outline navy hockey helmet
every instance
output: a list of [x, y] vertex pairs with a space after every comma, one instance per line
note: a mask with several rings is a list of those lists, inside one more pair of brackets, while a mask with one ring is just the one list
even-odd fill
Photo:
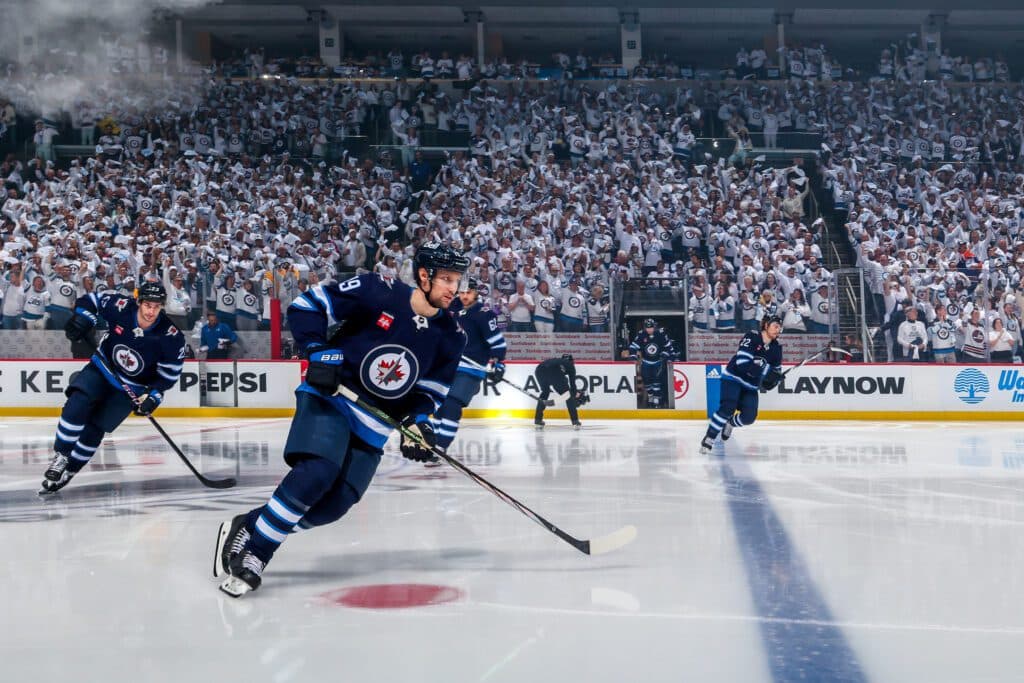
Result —
[[656, 321], [652, 318], [648, 318], [643, 321], [643, 326], [646, 330], [646, 328], [656, 328]]
[[765, 329], [773, 323], [778, 323], [781, 327], [783, 323], [781, 316], [776, 315], [767, 315], [762, 318], [761, 325], [761, 329]]
[[145, 282], [138, 288], [137, 299], [140, 302], [148, 301], [162, 304], [166, 303], [167, 294], [164, 285], [159, 282]]
[[465, 291], [475, 291], [479, 289], [479, 280], [474, 277], [468, 277], [466, 280]]
[[438, 242], [428, 242], [421, 245], [415, 254], [415, 261], [417, 268], [424, 267], [432, 278], [438, 270], [447, 270], [464, 274], [469, 267], [469, 259], [455, 250]]
[[563, 361], [570, 361], [570, 362], [574, 361], [574, 358], [572, 354], [568, 353], [564, 353], [561, 357]]

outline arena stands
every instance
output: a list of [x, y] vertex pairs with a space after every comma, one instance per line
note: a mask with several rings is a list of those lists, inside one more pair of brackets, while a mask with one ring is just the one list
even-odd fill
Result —
[[[472, 272], [503, 325], [512, 325], [512, 298], [526, 294], [537, 302], [534, 330], [576, 329], [594, 295], [599, 309], [613, 286], [638, 278], [685, 288], [693, 325], [710, 330], [750, 326], [768, 311], [786, 316], [788, 332], [827, 332], [827, 321], [815, 314], [832, 281], [821, 248], [831, 222], [848, 235], [869, 284], [878, 325], [896, 340], [893, 311], [932, 291], [940, 302], [961, 275], [968, 281], [955, 294], [973, 301], [985, 281], [984, 320], [999, 318], [1020, 347], [1015, 301], [1024, 267], [1024, 244], [1019, 239], [1021, 90], [996, 83], [909, 82], [899, 74], [920, 60], [914, 53], [882, 53], [879, 78], [828, 83], [836, 65], [821, 45], [788, 49], [787, 62], [804, 73], [782, 81], [647, 83], [644, 78], [675, 78], [683, 73], [670, 58], [645, 60], [631, 81], [587, 81], [605, 61], [575, 50], [552, 55], [552, 65], [579, 78], [538, 81], [525, 63], [499, 62], [477, 74], [468, 56], [380, 50], [327, 71], [315, 60], [275, 60], [256, 50], [211, 68], [214, 77], [179, 79], [158, 100], [125, 100], [105, 91], [37, 123], [33, 159], [10, 156], [0, 168], [7, 187], [1, 226], [5, 328], [60, 324], [69, 286], [77, 293], [130, 288], [149, 278], [180, 284], [181, 312], [191, 326], [205, 308], [231, 318], [236, 312], [217, 302], [249, 291], [256, 325], [265, 325], [272, 297], [286, 304], [304, 288], [366, 269], [409, 280], [414, 247], [425, 238], [447, 240], [473, 256]], [[822, 142], [815, 171], [771, 153], [796, 133]], [[135, 56], [117, 62], [125, 72], [161, 71], [167, 59]], [[739, 51], [736, 68], [758, 77], [769, 57]], [[999, 65], [952, 60], [971, 65], [971, 80], [992, 80], [1008, 72]], [[88, 153], [66, 161], [54, 154], [61, 142], [88, 145]], [[495, 76], [456, 90], [444, 78]], [[811, 187], [822, 189], [828, 212], [815, 214]], [[895, 304], [885, 285], [895, 279], [907, 294]], [[966, 326], [972, 307], [963, 301], [956, 315]], [[427, 143], [452, 142], [444, 153]]]

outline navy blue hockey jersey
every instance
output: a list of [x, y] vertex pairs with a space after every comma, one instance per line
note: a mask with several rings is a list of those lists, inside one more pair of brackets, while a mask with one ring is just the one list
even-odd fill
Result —
[[[312, 287], [293, 301], [287, 310], [288, 321], [298, 347], [304, 351], [314, 344], [329, 344], [343, 351], [343, 384], [397, 421], [411, 415], [430, 415], [439, 408], [447, 395], [465, 345], [465, 337], [452, 316], [443, 310], [430, 319], [414, 312], [411, 305], [412, 286], [367, 273], [342, 282]], [[382, 448], [392, 428], [340, 396], [327, 398], [348, 419], [354, 434], [372, 446]], [[303, 382], [297, 390], [321, 395], [317, 390]], [[328, 329], [338, 328], [328, 340]]]
[[782, 353], [781, 345], [776, 339], [766, 346], [760, 331], [751, 331], [746, 333], [740, 342], [737, 352], [732, 358], [723, 372], [723, 379], [734, 381], [749, 389], [758, 390], [763, 379], [771, 368], [781, 373]]
[[76, 312], [97, 315], [107, 322], [108, 329], [99, 346], [99, 352], [117, 376], [113, 376], [93, 357], [92, 362], [113, 386], [121, 390], [121, 382], [129, 384], [136, 393], [144, 393], [150, 389], [164, 392], [176, 383], [182, 371], [185, 354], [185, 337], [162, 311], [154, 324], [144, 331], [139, 325], [137, 317], [138, 304], [134, 298], [114, 293], [95, 294], [90, 293], [76, 300]]
[[630, 358], [634, 360], [639, 356], [644, 364], [656, 364], [674, 357], [675, 352], [671, 341], [661, 328], [657, 328], [652, 336], [642, 329], [636, 335], [629, 348]]
[[[486, 365], [491, 358], [504, 361], [507, 350], [506, 340], [498, 326], [498, 319], [491, 309], [485, 309], [479, 300], [468, 308], [463, 308], [460, 300], [456, 299], [450, 308], [456, 320], [466, 335], [467, 341], [462, 355], [480, 365]], [[485, 371], [475, 367], [471, 364], [461, 361], [457, 370], [478, 377], [485, 377]]]

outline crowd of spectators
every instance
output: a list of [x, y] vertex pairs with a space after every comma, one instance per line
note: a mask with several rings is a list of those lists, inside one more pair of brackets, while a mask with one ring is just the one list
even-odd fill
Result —
[[[753, 82], [654, 89], [635, 82], [589, 87], [585, 81], [477, 83], [457, 95], [429, 84], [260, 78], [251, 80], [208, 79], [149, 105], [110, 106], [82, 100], [68, 115], [82, 142], [95, 143], [96, 153], [62, 168], [48, 158], [46, 141], [33, 161], [6, 160], [0, 169], [7, 190], [0, 225], [4, 327], [59, 327], [73, 296], [87, 291], [130, 290], [144, 279], [162, 279], [172, 293], [168, 312], [192, 328], [206, 309], [237, 330], [265, 328], [272, 297], [287, 303], [305, 288], [366, 269], [411, 281], [411, 254], [422, 239], [444, 239], [472, 255], [471, 273], [504, 328], [516, 331], [609, 331], [609, 291], [615, 284], [643, 278], [648, 286], [685, 286], [693, 328], [721, 331], [753, 328], [764, 314], [779, 314], [787, 331], [828, 332], [833, 291], [821, 250], [825, 221], [806, 218], [811, 181], [800, 162], [772, 166], [754, 151], [749, 135], [760, 132], [767, 148], [778, 131], [815, 132], [825, 137], [818, 168], [836, 217], [849, 233], [896, 356], [921, 357], [899, 339], [900, 315], [928, 292], [963, 324], [955, 333], [974, 339], [967, 326], [977, 307], [987, 336], [995, 318], [1020, 347], [1016, 303], [1024, 261], [1019, 229], [1021, 91], [1000, 85], [905, 84], [896, 79], [832, 85], [800, 78], [772, 85]], [[394, 138], [408, 144], [406, 155], [368, 159], [344, 153], [328, 161], [326, 151], [374, 121], [387, 122]], [[468, 148], [431, 165], [414, 149], [420, 131], [459, 129], [469, 134]], [[712, 157], [696, 141], [712, 119], [734, 138], [735, 148]], [[921, 319], [930, 322], [939, 314], [922, 306]]]
[[[864, 86], [848, 84], [825, 96], [833, 101], [832, 124], [827, 128], [820, 169], [825, 188], [830, 192], [837, 224], [844, 226], [859, 267], [864, 270], [873, 308], [888, 337], [889, 356], [896, 358], [930, 359], [947, 342], [934, 336], [954, 334], [954, 352], [961, 358], [985, 358], [990, 352], [1008, 350], [1019, 357], [1021, 338], [1018, 302], [1024, 276], [1024, 242], [1021, 238], [1021, 202], [1024, 191], [1024, 165], [1021, 160], [1024, 123], [1024, 92], [1018, 87], [983, 84], [952, 86], [943, 81], [907, 85], [895, 80]], [[909, 309], [920, 308], [915, 315], [929, 334], [900, 338], [899, 329]], [[989, 338], [997, 320], [1012, 342], [1006, 350]], [[949, 317], [954, 330], [931, 329], [941, 312]]]

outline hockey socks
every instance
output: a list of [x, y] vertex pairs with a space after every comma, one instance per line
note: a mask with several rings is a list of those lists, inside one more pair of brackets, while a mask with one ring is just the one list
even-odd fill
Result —
[[323, 458], [309, 457], [299, 461], [284, 478], [266, 504], [251, 511], [248, 516], [246, 525], [253, 535], [246, 547], [267, 564], [288, 534], [296, 530], [307, 511], [324, 496], [334, 483], [339, 471], [337, 465]]

